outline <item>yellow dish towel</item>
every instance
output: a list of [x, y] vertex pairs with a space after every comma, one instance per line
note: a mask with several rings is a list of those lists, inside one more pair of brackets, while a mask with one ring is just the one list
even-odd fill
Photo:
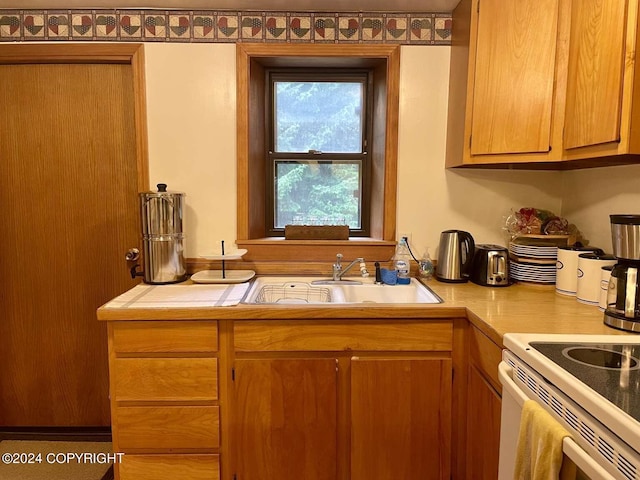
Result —
[[523, 406], [517, 447], [514, 480], [551, 480], [575, 478], [575, 465], [571, 462], [563, 467], [563, 439], [571, 435], [552, 416], [533, 400], [527, 400]]

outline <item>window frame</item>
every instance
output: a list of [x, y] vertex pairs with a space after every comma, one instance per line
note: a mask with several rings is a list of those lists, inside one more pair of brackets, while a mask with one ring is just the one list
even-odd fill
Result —
[[[266, 150], [265, 155], [265, 209], [266, 229], [265, 233], [267, 237], [280, 237], [284, 235], [284, 228], [275, 227], [275, 166], [278, 161], [295, 160], [333, 163], [342, 161], [358, 160], [361, 164], [360, 219], [360, 228], [350, 228], [349, 233], [350, 237], [368, 237], [370, 233], [371, 169], [371, 154], [373, 123], [373, 72], [371, 68], [335, 67], [320, 68], [278, 67], [265, 69], [266, 96], [265, 103]], [[334, 153], [314, 151], [304, 152], [291, 152], [275, 151], [276, 134], [275, 83], [279, 81], [301, 82], [306, 81], [339, 82], [355, 81], [363, 85], [363, 103], [361, 153]]]
[[[399, 103], [401, 46], [397, 44], [345, 44], [302, 43], [288, 44], [236, 43], [237, 199], [237, 247], [249, 250], [242, 259], [259, 274], [279, 273], [316, 274], [326, 268], [327, 262], [335, 261], [336, 253], [342, 253], [345, 258], [365, 257], [369, 261], [389, 261], [395, 251]], [[372, 188], [369, 237], [353, 237], [348, 240], [286, 240], [281, 237], [266, 237], [264, 195], [264, 144], [265, 140], [264, 120], [265, 84], [264, 69], [275, 66], [340, 67], [345, 66], [374, 67], [374, 114], [378, 120], [372, 134], [376, 152], [372, 157]]]

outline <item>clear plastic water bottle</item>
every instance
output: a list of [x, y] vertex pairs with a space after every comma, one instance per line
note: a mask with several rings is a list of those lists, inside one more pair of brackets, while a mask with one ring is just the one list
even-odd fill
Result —
[[411, 256], [405, 238], [401, 238], [397, 245], [394, 259], [394, 263], [396, 271], [398, 284], [410, 284], [410, 274]]

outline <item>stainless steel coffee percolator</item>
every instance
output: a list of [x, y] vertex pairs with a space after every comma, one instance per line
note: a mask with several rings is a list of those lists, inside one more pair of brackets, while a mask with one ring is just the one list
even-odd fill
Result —
[[131, 272], [132, 277], [143, 276], [145, 283], [154, 284], [165, 284], [181, 282], [187, 278], [183, 250], [183, 219], [184, 193], [167, 191], [167, 185], [160, 183], [157, 187], [157, 191], [143, 192], [139, 194], [139, 200], [143, 250], [143, 272], [137, 272], [138, 265], [139, 249], [133, 248], [127, 252], [126, 258], [128, 262], [132, 263]]

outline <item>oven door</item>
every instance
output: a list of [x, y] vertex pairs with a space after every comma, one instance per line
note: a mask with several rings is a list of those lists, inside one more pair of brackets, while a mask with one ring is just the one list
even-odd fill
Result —
[[[524, 402], [530, 398], [526, 394], [513, 380], [513, 368], [503, 361], [499, 366], [499, 377], [503, 387], [501, 414], [500, 454], [499, 459], [499, 480], [513, 480], [513, 474], [515, 466], [516, 450], [519, 433], [521, 412]], [[618, 480], [605, 470], [571, 438], [565, 438], [563, 442], [563, 453], [577, 466], [577, 480]]]

